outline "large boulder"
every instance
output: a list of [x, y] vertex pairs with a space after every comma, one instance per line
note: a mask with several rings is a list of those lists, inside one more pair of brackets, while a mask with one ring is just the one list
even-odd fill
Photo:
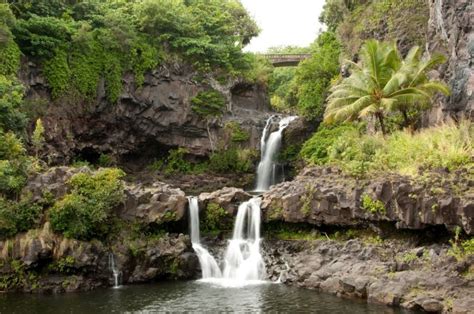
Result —
[[170, 187], [167, 183], [155, 182], [151, 186], [147, 186], [139, 184], [125, 184], [125, 200], [122, 207], [118, 213], [121, 218], [128, 220], [141, 222], [146, 224], [155, 223], [159, 224], [164, 222], [181, 220], [185, 215], [187, 204], [187, 200], [184, 192], [179, 189]]
[[251, 195], [246, 192], [242, 189], [231, 187], [225, 187], [221, 189], [210, 193], [203, 193], [199, 195], [199, 202], [200, 208], [207, 208], [207, 205], [211, 203], [216, 204], [223, 208], [232, 216], [236, 214], [240, 203], [244, 202], [251, 198]]

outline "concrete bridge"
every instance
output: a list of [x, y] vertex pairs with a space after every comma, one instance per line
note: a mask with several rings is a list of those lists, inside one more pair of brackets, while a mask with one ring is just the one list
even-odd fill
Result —
[[312, 54], [262, 54], [262, 56], [268, 59], [272, 63], [274, 67], [296, 66], [302, 61], [312, 56], [310, 55]]

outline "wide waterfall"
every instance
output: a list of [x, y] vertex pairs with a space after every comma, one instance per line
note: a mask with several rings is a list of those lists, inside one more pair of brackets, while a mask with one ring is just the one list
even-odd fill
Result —
[[230, 240], [224, 256], [224, 269], [222, 273], [216, 261], [212, 256], [199, 242], [199, 212], [198, 201], [196, 197], [189, 197], [190, 223], [192, 244], [200, 263], [202, 271], [202, 280], [225, 286], [241, 286], [250, 284], [261, 283], [265, 276], [265, 266], [260, 251], [260, 204], [261, 200], [258, 198], [253, 198], [239, 206], [232, 239]]
[[298, 117], [294, 116], [283, 117], [279, 122], [279, 128], [267, 137], [269, 131], [276, 116], [271, 116], [267, 121], [261, 139], [261, 159], [257, 169], [257, 178], [256, 191], [264, 191], [268, 190], [270, 186], [276, 183], [277, 177], [277, 172], [275, 159], [279, 151], [281, 145], [282, 133], [285, 128], [294, 120]]
[[203, 247], [200, 243], [199, 214], [199, 208], [198, 201], [197, 197], [188, 197], [189, 205], [190, 219], [191, 239], [192, 245], [198, 257], [201, 266], [202, 274], [202, 279], [213, 278], [219, 278], [222, 276], [218, 265], [216, 261], [208, 251], [207, 249]]

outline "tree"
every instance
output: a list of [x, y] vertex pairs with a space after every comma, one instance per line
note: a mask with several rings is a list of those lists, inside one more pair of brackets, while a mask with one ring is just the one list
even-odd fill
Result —
[[38, 154], [42, 147], [45, 141], [44, 134], [45, 129], [41, 120], [42, 119], [37, 119], [35, 124], [35, 128], [33, 133], [32, 136], [32, 143], [34, 147], [36, 156], [38, 156]]
[[312, 55], [309, 59], [302, 61], [297, 68], [293, 85], [296, 94], [298, 111], [307, 118], [316, 121], [321, 120], [324, 112], [324, 105], [331, 82], [339, 73], [340, 63], [339, 65], [340, 44], [333, 32], [324, 32], [319, 35], [312, 47]]
[[361, 64], [352, 63], [354, 68], [351, 75], [347, 78], [343, 79], [341, 83], [333, 87], [330, 94], [324, 117], [325, 123], [331, 123], [343, 121], [350, 121], [369, 116], [374, 116], [380, 124], [382, 132], [386, 134], [384, 119], [388, 113], [399, 111], [404, 112], [409, 108], [416, 108], [425, 109], [431, 104], [432, 96], [439, 91], [447, 95], [449, 94], [449, 89], [445, 84], [439, 81], [432, 81], [427, 77], [427, 72], [444, 61], [444, 56], [436, 55], [425, 61], [421, 61], [421, 48], [414, 46], [403, 61], [395, 45], [381, 42], [374, 40], [369, 40], [364, 44], [359, 53]]

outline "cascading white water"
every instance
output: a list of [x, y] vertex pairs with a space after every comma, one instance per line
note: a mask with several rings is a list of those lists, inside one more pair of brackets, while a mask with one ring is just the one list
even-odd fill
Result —
[[260, 206], [261, 200], [258, 198], [253, 198], [246, 202], [242, 203], [239, 207], [232, 237], [226, 250], [224, 261], [224, 269], [223, 274], [220, 270], [216, 261], [212, 256], [199, 242], [199, 211], [197, 197], [189, 197], [191, 236], [193, 247], [198, 257], [202, 271], [202, 280], [225, 286], [241, 286], [249, 284], [261, 283], [265, 275], [265, 266], [260, 251]]
[[200, 243], [199, 214], [199, 208], [198, 201], [197, 197], [188, 197], [190, 218], [191, 239], [192, 245], [198, 257], [201, 266], [202, 274], [202, 279], [213, 278], [219, 278], [222, 276], [218, 265], [216, 261], [208, 251], [207, 249], [203, 247]]
[[292, 116], [282, 118], [279, 122], [279, 128], [270, 134], [267, 140], [267, 134], [275, 117], [274, 115], [267, 120], [261, 139], [261, 160], [257, 169], [257, 178], [256, 191], [266, 191], [271, 185], [276, 183], [276, 167], [275, 158], [281, 145], [282, 132], [290, 123], [298, 117]]
[[114, 288], [118, 288], [120, 286], [119, 281], [120, 272], [117, 267], [115, 263], [115, 261], [113, 253], [109, 253], [109, 268], [112, 272], [114, 279]]
[[265, 266], [260, 251], [260, 208], [261, 198], [253, 198], [248, 201], [243, 203], [239, 207], [233, 233], [233, 237], [230, 241], [226, 251], [225, 258], [224, 278], [231, 281], [235, 281], [239, 282], [260, 280], [264, 279], [265, 273]]

